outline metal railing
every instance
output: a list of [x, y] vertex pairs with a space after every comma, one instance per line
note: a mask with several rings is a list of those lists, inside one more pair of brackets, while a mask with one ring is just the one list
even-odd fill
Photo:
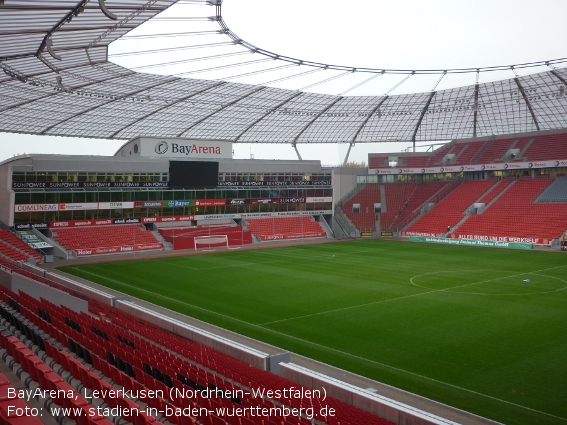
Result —
[[344, 213], [340, 206], [336, 205], [334, 209], [334, 217], [336, 222], [342, 230], [345, 235], [352, 238], [360, 237], [360, 233], [356, 227]]

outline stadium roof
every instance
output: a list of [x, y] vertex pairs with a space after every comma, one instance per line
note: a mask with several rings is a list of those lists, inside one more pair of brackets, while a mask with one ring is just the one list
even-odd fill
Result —
[[[0, 103], [0, 131], [34, 134], [116, 139], [131, 139], [138, 136], [179, 137], [226, 140], [243, 143], [364, 143], [394, 141], [434, 141], [567, 128], [567, 70], [549, 64], [549, 71], [500, 81], [472, 85], [452, 89], [400, 95], [366, 96], [337, 96], [215, 80], [194, 79], [139, 73], [112, 63], [108, 58], [108, 44], [174, 4], [178, 0], [0, 0]], [[237, 39], [222, 20], [220, 1], [213, 0], [217, 19], [229, 39], [254, 52], [255, 46]], [[272, 52], [257, 52], [271, 57]]]

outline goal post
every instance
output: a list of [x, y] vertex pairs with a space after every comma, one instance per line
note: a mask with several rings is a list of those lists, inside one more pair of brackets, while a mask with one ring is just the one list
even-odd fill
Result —
[[228, 249], [229, 247], [228, 235], [223, 235], [198, 236], [194, 236], [194, 242], [195, 250], [199, 250], [199, 247], [204, 248], [211, 250], [211, 246], [218, 247], [224, 247]]

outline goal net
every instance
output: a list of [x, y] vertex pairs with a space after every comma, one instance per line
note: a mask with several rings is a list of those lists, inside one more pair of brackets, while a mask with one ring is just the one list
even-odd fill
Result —
[[202, 248], [210, 249], [213, 247], [224, 247], [229, 248], [228, 235], [212, 235], [208, 236], [194, 236], [194, 242], [195, 250]]

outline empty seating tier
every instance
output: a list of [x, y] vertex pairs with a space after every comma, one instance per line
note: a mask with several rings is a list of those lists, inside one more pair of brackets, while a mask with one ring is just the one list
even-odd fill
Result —
[[252, 243], [251, 232], [245, 229], [241, 226], [202, 226], [197, 227], [168, 227], [160, 228], [159, 232], [167, 242], [172, 243], [174, 250], [185, 249], [195, 249], [195, 237], [211, 237], [211, 243], [206, 245], [206, 240], [203, 241], [203, 246], [216, 247], [226, 246], [226, 241], [215, 242], [214, 236], [227, 236], [227, 241], [229, 246], [248, 244]]
[[[294, 408], [313, 408], [314, 417], [319, 423], [361, 425], [369, 424], [392, 425], [388, 421], [333, 398], [257, 397], [250, 393], [252, 389], [285, 393], [284, 389], [293, 387], [302, 390], [301, 385], [250, 365], [204, 345], [184, 338], [133, 315], [93, 300], [89, 300], [89, 311], [95, 314], [79, 313], [63, 305], [59, 306], [44, 299], [37, 299], [23, 292], [16, 293], [0, 285], [0, 314], [7, 323], [21, 334], [25, 345], [14, 336], [0, 336], [0, 345], [6, 349], [30, 376], [28, 383], [35, 380], [41, 388], [64, 390], [75, 395], [68, 400], [57, 395], [53, 402], [63, 407], [81, 407], [90, 411], [89, 401], [76, 392], [81, 387], [81, 394], [91, 395], [94, 390], [100, 395], [93, 397], [93, 402], [102, 407], [115, 408], [126, 422], [143, 425], [168, 421], [175, 425], [307, 425], [313, 424], [307, 417], [285, 416], [281, 407]], [[94, 421], [76, 410], [74, 416], [70, 416], [78, 425], [108, 425], [107, 419], [116, 419], [98, 415]], [[243, 408], [254, 409], [274, 409], [269, 419], [261, 416], [231, 416], [230, 410]], [[335, 409], [337, 416], [327, 416], [319, 412], [324, 405]], [[180, 416], [167, 413], [167, 409], [188, 412]], [[216, 389], [235, 395], [230, 397], [220, 396]], [[211, 390], [207, 395], [203, 395], [203, 390]]]
[[54, 239], [67, 249], [76, 251], [78, 255], [98, 254], [125, 251], [156, 249], [161, 249], [164, 245], [157, 240], [150, 231], [144, 230], [138, 225], [114, 225], [112, 226], [104, 226], [73, 228], [58, 228], [56, 234], [54, 232]]
[[558, 159], [567, 159], [567, 133], [563, 133], [561, 134], [556, 134], [537, 136], [523, 155], [529, 161], [538, 161]]
[[556, 239], [567, 229], [567, 203], [547, 202], [537, 203], [533, 202], [553, 180], [546, 178], [539, 179], [521, 179], [514, 181], [510, 187], [488, 208], [481, 214], [472, 215], [455, 231], [460, 237], [473, 236], [513, 237], [536, 239]]
[[8, 230], [0, 230], [0, 254], [4, 255], [16, 261], [27, 261], [28, 257], [32, 257], [38, 265], [41, 261], [40, 255]]
[[326, 233], [318, 222], [309, 216], [301, 216], [303, 217], [267, 218], [251, 218], [247, 219], [246, 225], [250, 230], [254, 236], [258, 237], [261, 241], [287, 239], [325, 237]]
[[465, 217], [464, 212], [470, 206], [486, 192], [496, 182], [492, 181], [468, 181], [462, 183], [445, 198], [435, 206], [432, 210], [428, 212], [407, 229], [408, 234], [421, 234], [438, 235], [447, 232], [447, 227], [452, 227]]

